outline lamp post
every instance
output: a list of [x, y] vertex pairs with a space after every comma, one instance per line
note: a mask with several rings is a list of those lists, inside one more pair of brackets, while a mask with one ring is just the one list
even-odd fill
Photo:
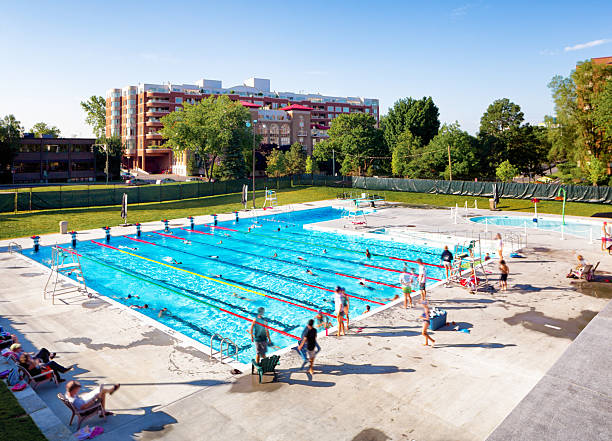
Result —
[[255, 153], [255, 125], [258, 121], [252, 119], [251, 121], [246, 123], [247, 127], [251, 127], [253, 136], [252, 147], [252, 204], [253, 202], [252, 208], [255, 209]]

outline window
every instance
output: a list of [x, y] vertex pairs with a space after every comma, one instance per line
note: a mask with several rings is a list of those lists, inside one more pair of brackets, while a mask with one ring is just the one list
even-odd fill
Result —
[[175, 99], [175, 103], [179, 103], [179, 104], [183, 102], [183, 98], [179, 97], [176, 97]]
[[111, 115], [112, 116], [120, 116], [120, 111], [118, 110], [112, 110]]
[[349, 113], [349, 107], [343, 107], [343, 112], [345, 113]]
[[333, 119], [333, 114], [328, 114], [327, 117], [329, 119]]
[[71, 147], [71, 151], [74, 152], [91, 152], [92, 150], [91, 146], [87, 144], [73, 144]]
[[366, 108], [365, 111], [365, 113], [370, 113], [370, 109], [368, 108]]
[[113, 92], [112, 94], [112, 98], [120, 98], [121, 96], [121, 92]]
[[19, 152], [40, 152], [40, 145], [36, 144], [20, 144], [19, 148]]
[[342, 108], [340, 107], [335, 107], [335, 111], [338, 112], [342, 112]]
[[135, 106], [137, 104], [137, 100], [135, 99], [129, 99], [128, 102], [128, 106]]
[[36, 161], [37, 162], [16, 162], [15, 165], [16, 173], [40, 173], [40, 169], [41, 167], [40, 162]]
[[72, 162], [72, 170], [75, 171], [93, 171], [94, 169], [94, 165], [93, 161], [76, 161]]
[[43, 148], [43, 152], [58, 153], [63, 153], [68, 151], [68, 145], [44, 145]]
[[120, 101], [113, 101], [111, 105], [112, 108], [116, 108], [120, 107]]
[[327, 110], [331, 112], [332, 110], [333, 112], [334, 108], [333, 106], [329, 106], [328, 105]]
[[48, 164], [48, 170], [51, 172], [68, 172], [68, 161], [49, 161]]

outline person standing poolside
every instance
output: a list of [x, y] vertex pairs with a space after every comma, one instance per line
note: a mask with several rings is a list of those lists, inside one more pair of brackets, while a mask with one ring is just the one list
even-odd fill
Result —
[[506, 260], [501, 259], [499, 263], [500, 277], [499, 283], [502, 291], [507, 291], [507, 280], [509, 272], [509, 269], [505, 261]]
[[404, 295], [404, 307], [406, 310], [409, 302], [412, 309], [413, 305], [412, 300], [410, 293], [411, 294], [414, 281], [414, 275], [407, 272], [406, 266], [405, 265], [399, 277], [399, 281], [403, 291]]
[[421, 300], [424, 301], [426, 300], [426, 279], [427, 279], [425, 266], [421, 259], [417, 259], [418, 269], [418, 276], [417, 281], [418, 281], [421, 293]]
[[334, 292], [334, 296], [335, 314], [337, 318], [338, 324], [337, 336], [345, 335], [344, 321], [343, 317], [344, 313], [342, 294], [342, 288], [338, 286]]
[[503, 242], [502, 237], [500, 233], [497, 233], [496, 236], [496, 240], [498, 253], [498, 257], [500, 261], [503, 260]]
[[317, 340], [316, 342], [317, 332], [314, 326], [314, 320], [310, 319], [307, 326], [307, 330], [300, 343], [297, 350], [301, 351], [302, 347], [306, 345], [307, 354], [310, 364], [309, 372], [312, 376], [313, 372], [313, 366], [315, 357], [317, 352], [316, 349], [318, 345]]
[[602, 228], [601, 245], [601, 250], [604, 251], [607, 249], [608, 245], [609, 244], [607, 244], [610, 239], [610, 235], [609, 231], [607, 227], [607, 222], [603, 222]]
[[267, 326], [266, 328], [267, 322], [263, 317], [265, 310], [263, 307], [259, 307], [257, 311], [257, 317], [254, 319], [250, 328], [251, 341], [255, 343], [256, 349], [256, 362], [259, 363], [260, 357], [262, 358], [266, 356], [268, 344], [271, 344], [271, 340]]
[[421, 302], [424, 311], [421, 317], [423, 321], [422, 335], [425, 337], [425, 341], [424, 345], [428, 347], [430, 339], [432, 343], [432, 348], [435, 340], [429, 336], [427, 330], [430, 324], [430, 320], [429, 309], [428, 304], [426, 300], [422, 300]]
[[348, 297], [344, 288], [341, 288], [342, 299], [344, 315], [346, 318], [347, 323], [346, 324], [346, 328], [348, 331], [349, 325], [349, 297]]
[[446, 273], [446, 285], [450, 284], [449, 283], [449, 277], [452, 266], [453, 257], [452, 253], [448, 250], [448, 246], [444, 245], [444, 250], [441, 255], [441, 259]]

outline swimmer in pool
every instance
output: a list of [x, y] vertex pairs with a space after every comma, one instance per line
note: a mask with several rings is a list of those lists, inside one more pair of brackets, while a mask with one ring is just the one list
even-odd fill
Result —
[[300, 260], [305, 261], [306, 259], [300, 256], [298, 256], [297, 259]]
[[323, 254], [326, 254], [327, 252], [327, 250], [325, 249], [323, 249]]
[[208, 257], [215, 259], [219, 258], [219, 256], [217, 255], [212, 255]]
[[128, 295], [127, 297], [120, 298], [124, 300], [127, 299], [134, 299], [134, 298], [138, 299], [141, 298], [137, 295], [133, 295], [129, 294]]
[[167, 308], [163, 307], [165, 308], [163, 308], [159, 311], [158, 316], [160, 318], [165, 314], [163, 313], [167, 313], [168, 312]]
[[185, 240], [184, 239], [183, 244], [187, 245], [191, 245], [192, 243], [191, 241]]
[[371, 254], [369, 250], [370, 249], [366, 249], [366, 250], [365, 254], [368, 259], [371, 259]]
[[135, 247], [131, 247], [120, 245], [119, 248], [126, 249], [128, 249], [134, 251], [138, 250], [139, 249]]
[[163, 258], [163, 260], [169, 263], [173, 264], [177, 264], [178, 265], [183, 263], [181, 262], [180, 262], [173, 258], [169, 256], [167, 256]]
[[381, 301], [386, 302], [397, 300], [399, 297], [399, 295], [397, 294], [395, 295], [393, 296], [395, 297], [389, 298], [381, 299]]
[[143, 306], [132, 304], [134, 305], [130, 305], [129, 308], [134, 309], [148, 309], [148, 304], [141, 305]]
[[221, 279], [223, 278], [221, 274], [212, 274], [211, 277], [219, 278]]
[[365, 308], [364, 314], [367, 313], [371, 312], [370, 311], [370, 306], [368, 305], [367, 304]]
[[232, 293], [231, 295], [240, 299], [253, 302], [254, 300], [240, 295], [236, 293]]
[[307, 271], [306, 269], [307, 274], [314, 276], [315, 276], [317, 275], [313, 273], [312, 270], [308, 269]]
[[276, 251], [272, 257], [274, 258], [278, 257]]
[[221, 239], [217, 244], [218, 245], [223, 243]]

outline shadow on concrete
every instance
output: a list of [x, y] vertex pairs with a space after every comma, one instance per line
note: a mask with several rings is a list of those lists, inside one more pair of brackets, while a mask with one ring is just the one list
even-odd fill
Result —
[[463, 344], [442, 344], [436, 343], [434, 348], [448, 348], [452, 347], [465, 348], [479, 348], [494, 349], [518, 346], [515, 344], [487, 343]]
[[108, 418], [104, 434], [98, 438], [101, 441], [107, 440], [132, 439], [152, 439], [165, 436], [163, 434], [153, 435], [146, 435], [146, 432], [161, 432], [167, 429], [167, 426], [177, 423], [176, 419], [165, 412], [152, 410], [160, 405], [152, 405], [133, 409], [116, 409], [117, 412], [133, 411], [135, 413], [117, 413], [113, 416]]
[[584, 310], [576, 317], [566, 320], [549, 317], [531, 307], [529, 311], [518, 313], [512, 316], [502, 319], [511, 326], [521, 325], [525, 328], [534, 331], [543, 333], [558, 338], [566, 338], [572, 340], [580, 333], [597, 313], [596, 311]]
[[351, 441], [384, 441], [391, 440], [391, 438], [381, 431], [377, 429], [372, 428], [368, 428], [363, 430], [354, 437]]
[[[374, 336], [379, 337], [402, 337], [418, 335], [421, 333], [409, 329], [420, 329], [420, 326], [374, 326], [372, 327], [363, 327], [351, 328], [351, 332], [342, 337], [355, 337]], [[387, 329], [382, 331], [377, 332], [375, 331], [381, 329]]]

